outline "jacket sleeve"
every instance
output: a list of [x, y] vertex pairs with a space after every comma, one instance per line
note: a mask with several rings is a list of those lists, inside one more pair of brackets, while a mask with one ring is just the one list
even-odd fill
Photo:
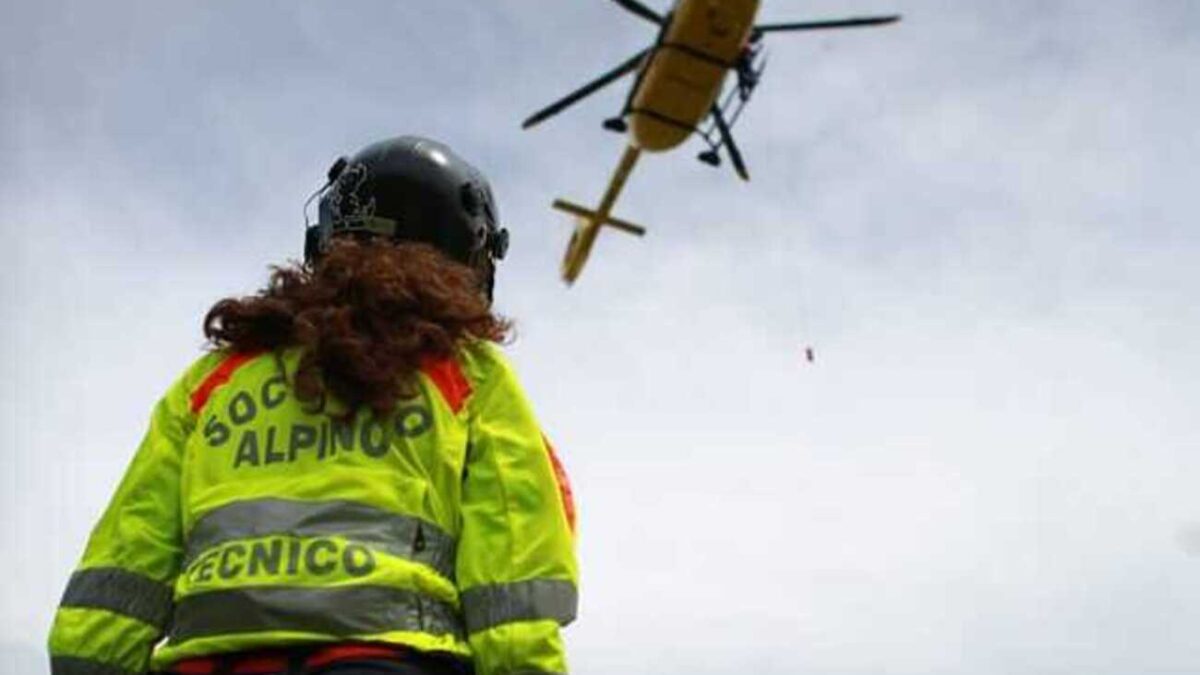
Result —
[[196, 374], [210, 360], [205, 357], [176, 382], [154, 408], [148, 430], [109, 505], [92, 532], [79, 565], [69, 581], [51, 629], [49, 647], [53, 675], [113, 675], [146, 673], [150, 652], [168, 624], [173, 610], [173, 582], [178, 572], [182, 551], [180, 474], [183, 445], [194, 424], [187, 397]]
[[564, 477], [535, 420], [529, 404], [512, 371], [497, 351], [484, 381], [477, 384], [469, 409], [470, 440], [462, 498], [463, 523], [457, 559], [457, 577], [466, 627], [478, 675], [529, 675], [567, 672], [565, 651], [559, 628], [575, 618], [577, 595], [577, 569], [571, 520], [573, 509]]

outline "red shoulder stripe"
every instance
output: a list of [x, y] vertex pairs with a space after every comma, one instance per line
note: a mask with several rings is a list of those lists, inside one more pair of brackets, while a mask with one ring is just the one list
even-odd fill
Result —
[[426, 358], [421, 364], [421, 371], [430, 378], [438, 388], [444, 399], [454, 413], [460, 412], [472, 391], [471, 385], [458, 362], [452, 358]]
[[225, 358], [201, 383], [191, 395], [190, 406], [193, 414], [198, 413], [205, 405], [216, 388], [226, 383], [235, 371], [243, 365], [263, 353], [262, 351], [235, 353]]
[[572, 533], [576, 531], [576, 510], [574, 502], [573, 493], [567, 473], [549, 440], [543, 434], [543, 441], [547, 449], [559, 490], [564, 510]]

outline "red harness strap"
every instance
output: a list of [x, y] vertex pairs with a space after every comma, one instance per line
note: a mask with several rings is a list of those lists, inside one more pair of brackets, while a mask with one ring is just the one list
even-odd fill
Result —
[[225, 358], [201, 383], [192, 393], [190, 401], [190, 408], [193, 414], [198, 413], [205, 405], [216, 388], [226, 383], [236, 370], [263, 353], [262, 351], [235, 353]]
[[[430, 357], [422, 360], [421, 371], [432, 380], [453, 412], [457, 414], [462, 409], [472, 392], [472, 388], [458, 361], [452, 358], [438, 358]], [[571, 485], [565, 469], [548, 439], [543, 434], [543, 440], [551, 462], [566, 517], [573, 533], [576, 527], [576, 512]]]
[[[273, 651], [261, 651], [242, 654], [195, 658], [181, 661], [172, 666], [168, 672], [178, 675], [212, 675], [216, 673], [228, 673], [232, 675], [282, 675], [287, 672], [292, 662], [287, 652]], [[396, 645], [383, 645], [356, 643], [330, 645], [317, 649], [303, 659], [304, 670], [316, 670], [337, 663], [356, 660], [379, 659], [402, 661], [412, 654], [410, 649]]]
[[552, 466], [566, 517], [572, 533], [576, 532], [576, 511], [574, 502], [573, 493], [567, 473], [552, 445], [543, 434], [543, 441], [546, 447]]
[[447, 404], [455, 414], [461, 411], [467, 399], [472, 394], [472, 388], [459, 363], [452, 357], [439, 358], [430, 357], [423, 359], [421, 365], [421, 371], [430, 378], [438, 388]]
[[[452, 358], [430, 358], [423, 359], [420, 370], [429, 377], [437, 387], [445, 400], [454, 413], [459, 413], [472, 392], [472, 387], [457, 361]], [[224, 359], [201, 383], [192, 393], [190, 403], [191, 412], [197, 413], [203, 408], [216, 388], [226, 383], [231, 378], [235, 371], [264, 352], [256, 351], [232, 354]]]

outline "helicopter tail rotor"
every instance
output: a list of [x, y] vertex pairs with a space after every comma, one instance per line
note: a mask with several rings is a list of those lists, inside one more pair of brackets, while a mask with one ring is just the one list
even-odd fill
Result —
[[610, 226], [616, 229], [638, 236], [645, 236], [646, 228], [640, 225], [608, 215], [604, 215], [575, 203], [562, 199], [556, 199], [552, 204], [553, 208], [576, 216], [580, 224], [597, 222], [601, 226]]
[[568, 285], [573, 284], [578, 277], [589, 256], [591, 249], [602, 226], [608, 226], [638, 236], [644, 236], [646, 229], [639, 225], [619, 219], [598, 210], [592, 210], [575, 203], [562, 199], [557, 199], [552, 204], [553, 208], [575, 216], [576, 223], [563, 258], [560, 271], [563, 279]]

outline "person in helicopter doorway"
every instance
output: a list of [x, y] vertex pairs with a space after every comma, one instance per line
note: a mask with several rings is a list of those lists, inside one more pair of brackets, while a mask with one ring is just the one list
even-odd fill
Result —
[[507, 231], [500, 228], [490, 188], [484, 176], [440, 142], [409, 136], [381, 141], [335, 163], [319, 199], [319, 223], [306, 231], [305, 262], [274, 268], [267, 286], [252, 296], [219, 300], [203, 320], [211, 350], [186, 369], [153, 410], [148, 433], [89, 540], [55, 617], [49, 643], [53, 675], [120, 675], [154, 671], [184, 675], [312, 675], [565, 673], [567, 668], [560, 628], [575, 618], [577, 594], [573, 504], [565, 473], [545, 438], [510, 364], [497, 346], [511, 326], [491, 310], [496, 265], [507, 249]]

